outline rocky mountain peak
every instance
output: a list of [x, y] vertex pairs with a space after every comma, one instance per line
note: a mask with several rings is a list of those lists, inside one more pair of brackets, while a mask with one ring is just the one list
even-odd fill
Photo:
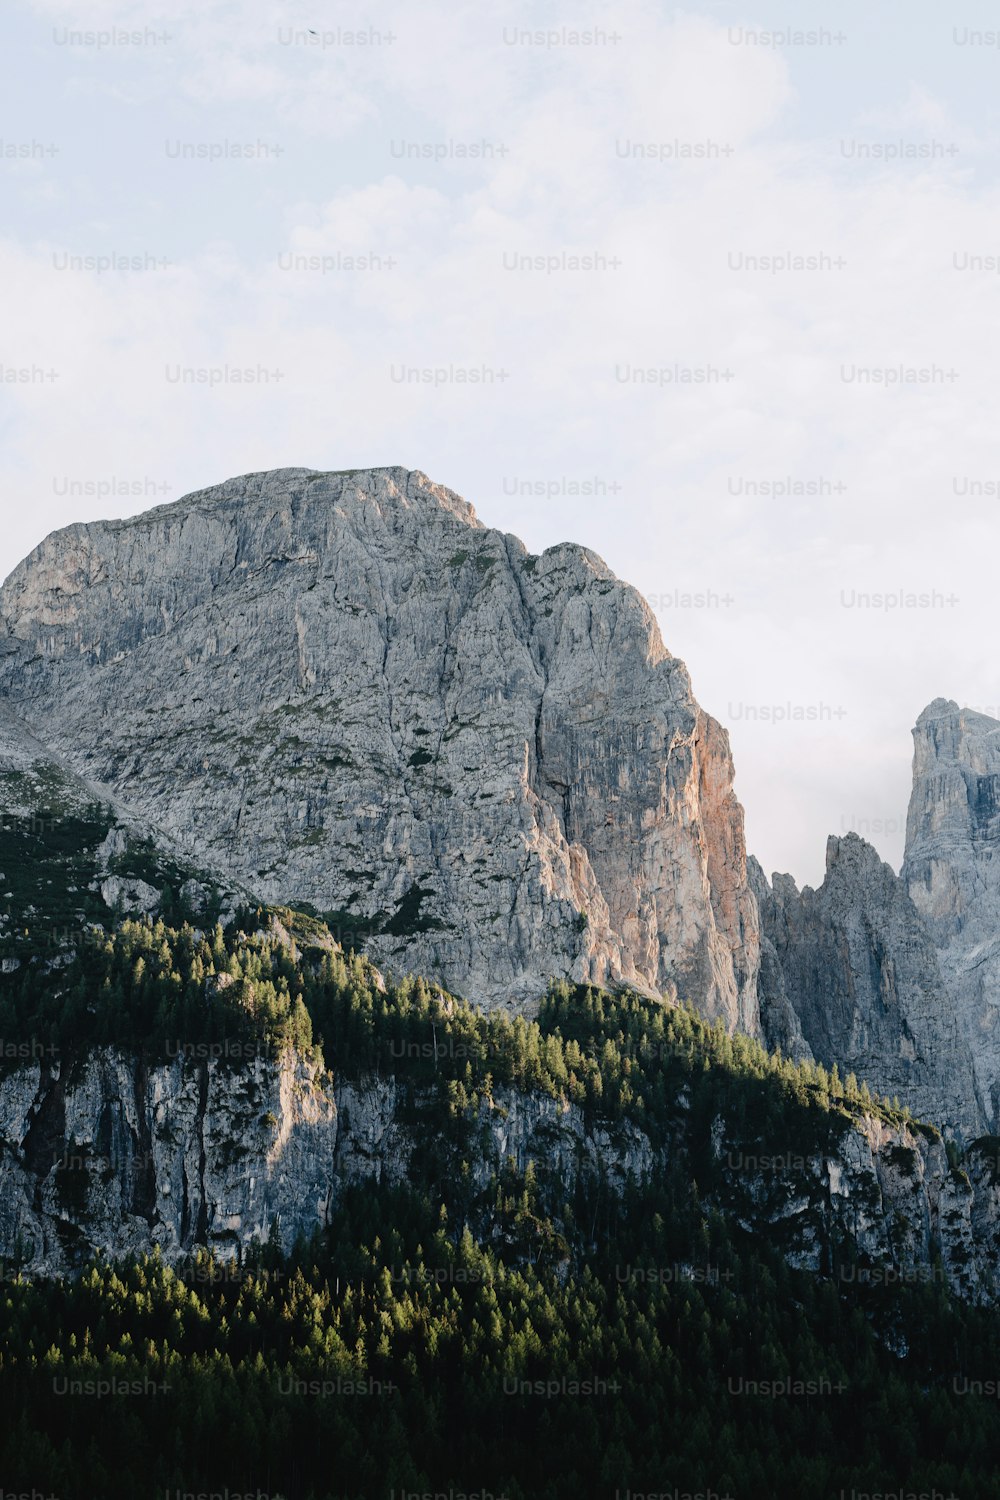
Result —
[[[897, 1092], [915, 1107], [968, 1134], [985, 1121], [995, 1128], [1000, 1111], [1000, 722], [941, 696], [924, 708], [914, 728], [913, 783], [908, 812], [905, 861], [899, 878], [856, 833], [828, 839], [825, 880], [818, 891], [798, 891], [789, 877], [775, 876], [772, 888], [759, 878], [753, 882], [762, 916], [762, 1009], [766, 1018], [795, 1013], [805, 1040], [819, 1058], [851, 1064], [883, 1092]], [[786, 1019], [783, 1030], [793, 1039], [794, 1024]]]
[[931, 857], [944, 841], [960, 845], [1000, 841], [1000, 722], [976, 711], [960, 709], [954, 701], [937, 699], [919, 716], [914, 732], [913, 786], [907, 822], [906, 862]]
[[825, 857], [825, 866], [827, 876], [836, 870], [844, 874], [854, 875], [863, 871], [875, 872], [887, 869], [874, 847], [853, 830], [843, 835], [828, 835]]
[[[897, 1095], [922, 1116], [943, 1122], [970, 1138], [980, 1133], [985, 1115], [977, 1091], [969, 1042], [957, 1020], [940, 970], [934, 945], [902, 881], [869, 843], [853, 832], [827, 839], [825, 879], [819, 888], [798, 890], [789, 876], [775, 876], [771, 887], [758, 879], [755, 885], [762, 921], [762, 1012], [769, 1018], [793, 1012], [807, 1046], [818, 1061], [854, 1072], [884, 1095]], [[794, 1023], [785, 1020], [785, 1030], [794, 1041]]]
[[0, 589], [0, 692], [77, 774], [108, 790], [264, 901], [307, 903], [328, 915], [345, 943], [365, 946], [387, 969], [423, 971], [459, 992], [488, 1003], [531, 1003], [553, 976], [691, 995], [706, 1013], [757, 1034], [758, 933], [727, 735], [697, 706], [685, 667], [667, 652], [649, 606], [591, 551], [566, 543], [533, 558], [518, 539], [483, 526], [465, 500], [417, 472], [391, 468], [331, 473], [292, 469], [242, 476], [128, 520], [73, 526], [46, 539]]
[[1000, 768], [1000, 722], [982, 713], [961, 708], [952, 700], [936, 699], [919, 717], [914, 733], [914, 777], [907, 819], [906, 850], [902, 874], [911, 897], [937, 947], [941, 968], [956, 1014], [972, 1049], [980, 1088], [994, 1121], [1000, 1112]]

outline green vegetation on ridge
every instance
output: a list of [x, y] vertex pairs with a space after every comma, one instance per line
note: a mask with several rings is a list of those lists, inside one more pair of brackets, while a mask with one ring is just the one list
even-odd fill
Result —
[[479, 1010], [416, 977], [385, 985], [367, 959], [340, 951], [322, 922], [305, 914], [261, 910], [245, 913], [228, 929], [205, 933], [189, 925], [172, 928], [162, 921], [126, 921], [113, 933], [95, 929], [63, 968], [32, 964], [0, 979], [0, 1037], [12, 1042], [29, 1041], [69, 1051], [95, 1045], [116, 1045], [161, 1057], [176, 1042], [252, 1041], [275, 1052], [290, 1044], [345, 1077], [393, 1070], [391, 1059], [405, 1059], [408, 1078], [453, 1082], [459, 1101], [472, 1101], [499, 1085], [548, 1094], [607, 1118], [630, 1118], [655, 1136], [675, 1118], [682, 1089], [695, 1089], [706, 1074], [728, 1079], [738, 1119], [758, 1112], [772, 1134], [788, 1133], [785, 1112], [811, 1109], [846, 1122], [852, 1114], [873, 1113], [897, 1124], [910, 1120], [909, 1112], [872, 1097], [866, 1085], [812, 1063], [796, 1064], [742, 1036], [729, 1037], [721, 1023], [710, 1027], [688, 1008], [556, 982], [542, 1001], [537, 1019]]

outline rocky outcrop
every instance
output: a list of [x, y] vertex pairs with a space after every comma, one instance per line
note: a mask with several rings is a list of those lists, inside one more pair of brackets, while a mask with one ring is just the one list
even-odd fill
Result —
[[[763, 1041], [771, 1051], [780, 1049], [783, 1055], [797, 1061], [814, 1061], [813, 1053], [803, 1034], [800, 1018], [787, 989], [781, 960], [771, 934], [776, 912], [775, 895], [758, 861], [752, 856], [747, 856], [748, 881], [757, 904], [760, 923], [760, 955], [758, 990]], [[789, 878], [775, 875], [776, 886]]]
[[903, 876], [910, 896], [934, 942], [950, 1002], [973, 1054], [978, 1085], [993, 1123], [1000, 1113], [1000, 722], [938, 698], [921, 713], [914, 731], [913, 787], [909, 806]]
[[750, 873], [762, 917], [761, 1010], [767, 1039], [795, 1048], [788, 1003], [800, 1021], [803, 1036], [819, 1059], [852, 1068], [882, 1093], [896, 1094], [914, 1110], [969, 1137], [985, 1124], [995, 1131], [1000, 1113], [1000, 721], [937, 698], [920, 716], [914, 730], [913, 784], [908, 814], [905, 856], [900, 879], [856, 836], [829, 840], [826, 878], [819, 891], [798, 892], [788, 876], [775, 876], [772, 890], [751, 864]]
[[287, 1250], [299, 1232], [311, 1232], [330, 1212], [337, 1124], [336, 1108], [314, 1067], [288, 1055], [278, 1065], [263, 1057], [220, 1060], [207, 1046], [153, 1068], [110, 1048], [63, 1066], [41, 1057], [4, 1078], [0, 1091], [0, 1250], [36, 1274], [64, 1273], [96, 1251], [112, 1256], [132, 1255], [158, 1247], [169, 1260], [206, 1245], [226, 1259], [253, 1240], [267, 1240], [273, 1229]]
[[[285, 1250], [332, 1220], [344, 1185], [367, 1181], [406, 1182], [415, 1146], [427, 1143], [428, 1125], [415, 1121], [413, 1096], [395, 1076], [339, 1081], [289, 1051], [279, 1060], [241, 1055], [241, 1043], [193, 1045], [172, 1059], [151, 1067], [113, 1048], [100, 1049], [65, 1065], [35, 1057], [0, 1079], [0, 1255], [36, 1275], [66, 1274], [97, 1252], [113, 1258], [157, 1250], [172, 1263], [205, 1246], [223, 1261], [256, 1244], [275, 1239]], [[585, 1126], [582, 1111], [550, 1098], [499, 1089], [480, 1108], [470, 1182], [481, 1191], [509, 1158], [522, 1172], [530, 1158], [571, 1186], [580, 1174], [600, 1175], [614, 1191], [653, 1172], [655, 1155], [648, 1138], [632, 1124]]]
[[[70, 1274], [96, 1253], [118, 1258], [157, 1249], [172, 1264], [205, 1246], [223, 1263], [243, 1255], [252, 1244], [275, 1240], [285, 1248], [335, 1219], [340, 1196], [349, 1184], [408, 1181], [416, 1149], [426, 1149], [431, 1122], [398, 1075], [339, 1081], [289, 1052], [280, 1059], [205, 1056], [205, 1047], [151, 1067], [110, 1047], [62, 1066], [35, 1058], [0, 1079], [0, 1256], [34, 1275]], [[850, 1247], [851, 1276], [919, 1281], [943, 1276], [964, 1298], [993, 1301], [1000, 1254], [999, 1142], [984, 1140], [967, 1157], [966, 1170], [952, 1169], [939, 1136], [868, 1117], [842, 1122], [836, 1142], [798, 1156], [793, 1142], [779, 1154], [762, 1154], [721, 1114], [711, 1127], [714, 1174], [706, 1199], [753, 1233], [762, 1235], [800, 1268], [829, 1273], [831, 1246]], [[499, 1088], [476, 1106], [469, 1143], [462, 1148], [472, 1189], [482, 1193], [511, 1159], [521, 1173], [532, 1160], [565, 1200], [580, 1179], [600, 1180], [614, 1193], [661, 1172], [670, 1153], [690, 1151], [692, 1126], [680, 1097], [675, 1133], [657, 1146], [632, 1122], [586, 1122], [581, 1109], [554, 1098]]]
[[[714, 1134], [715, 1157], [725, 1183], [713, 1196], [731, 1218], [781, 1249], [788, 1261], [799, 1268], [874, 1285], [944, 1283], [968, 1301], [994, 1303], [1000, 1290], [1000, 1184], [996, 1141], [986, 1137], [972, 1145], [961, 1168], [951, 1166], [942, 1139], [923, 1130], [889, 1125], [882, 1119], [864, 1115], [845, 1130], [835, 1151], [797, 1153], [793, 1143], [780, 1152], [762, 1155], [743, 1146], [720, 1119]], [[849, 1247], [849, 1254], [835, 1265], [831, 1244]]]
[[127, 521], [72, 526], [47, 538], [0, 590], [0, 694], [79, 775], [100, 785], [264, 900], [310, 904], [334, 916], [336, 934], [394, 971], [419, 970], [479, 1002], [529, 1004], [553, 976], [688, 995], [705, 1015], [758, 1036], [758, 931], [726, 733], [695, 703], [686, 669], [665, 648], [646, 602], [585, 548], [561, 544], [533, 557], [516, 538], [482, 527], [470, 505], [419, 473], [396, 468], [331, 474], [291, 469], [239, 478]]
[[905, 856], [900, 879], [855, 835], [829, 841], [826, 879], [818, 892], [797, 890], [790, 877], [775, 875], [772, 889], [751, 860], [749, 873], [761, 916], [760, 1002], [764, 1034], [771, 1043], [796, 1053], [795, 1016], [816, 1058], [854, 1070], [882, 1093], [896, 1094], [915, 1111], [968, 1137], [985, 1124], [995, 1130], [1000, 1116], [1000, 722], [939, 697], [922, 712], [914, 730], [913, 784], [908, 814]]
[[802, 1036], [817, 1060], [857, 1074], [881, 1095], [896, 1096], [922, 1118], [933, 1120], [971, 1140], [982, 1132], [985, 1121], [969, 1041], [958, 1020], [939, 968], [936, 949], [904, 883], [864, 840], [853, 834], [828, 840], [826, 876], [819, 889], [798, 889], [789, 875], [775, 875], [771, 888], [755, 873], [767, 959], [762, 1007], [774, 1031], [783, 1023], [794, 1044], [794, 1026], [786, 1014], [789, 1002], [801, 1027]]
[[0, 699], [0, 960], [13, 972], [25, 962], [50, 962], [78, 942], [87, 925], [109, 925], [121, 916], [155, 913], [160, 909], [165, 886], [181, 896], [191, 914], [208, 920], [229, 915], [244, 897], [228, 880], [221, 884], [205, 874], [182, 844], [134, 813], [107, 791], [79, 776], [63, 757], [54, 754], [7, 704]]

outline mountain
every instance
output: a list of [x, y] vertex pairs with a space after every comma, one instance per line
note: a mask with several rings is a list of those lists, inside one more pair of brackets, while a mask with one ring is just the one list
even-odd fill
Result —
[[588, 550], [564, 544], [535, 557], [421, 474], [384, 470], [249, 475], [128, 521], [75, 526], [46, 539], [0, 589], [0, 1395], [6, 1412], [0, 1466], [20, 1492], [113, 1497], [175, 1492], [314, 1495], [471, 1493], [551, 1497], [626, 1493], [649, 1472], [672, 1475], [679, 1494], [868, 1493], [873, 1472], [900, 1476], [900, 1493], [994, 1494], [996, 1338], [1000, 1335], [1000, 1187], [996, 947], [997, 723], [938, 699], [918, 721], [906, 864], [898, 876], [857, 836], [830, 839], [822, 886], [802, 889], [747, 857], [726, 732], [701, 710], [642, 599]]
[[685, 666], [669, 654], [644, 600], [584, 547], [561, 544], [533, 557], [516, 538], [484, 527], [466, 501], [417, 472], [393, 468], [328, 474], [296, 468], [244, 476], [128, 520], [73, 526], [47, 537], [0, 589], [0, 695], [68, 766], [192, 849], [203, 863], [267, 901], [312, 906], [350, 947], [362, 944], [388, 972], [423, 972], [476, 1002], [522, 1006], [537, 1002], [551, 976], [692, 996], [704, 1014], [759, 1036], [757, 912], [747, 877], [743, 828], [726, 732], [695, 703]]
[[882, 1094], [900, 1097], [921, 1117], [945, 1123], [971, 1140], [983, 1131], [986, 1116], [977, 1094], [972, 1052], [941, 973], [936, 948], [905, 884], [865, 841], [853, 833], [828, 839], [825, 878], [818, 890], [797, 888], [790, 876], [776, 875], [770, 887], [757, 869], [754, 874], [765, 944], [776, 960], [776, 970], [765, 968], [765, 1011], [777, 1011], [779, 1000], [789, 1000], [812, 1055], [826, 1065], [856, 1072]]
[[[0, 588], [0, 791], [6, 808], [0, 866], [26, 886], [11, 896], [4, 953], [26, 902], [28, 931], [98, 921], [111, 910], [179, 916], [191, 897], [208, 921], [242, 901], [296, 906], [323, 917], [337, 941], [368, 953], [388, 976], [419, 972], [476, 1003], [532, 1012], [552, 978], [689, 998], [702, 1014], [799, 1058], [835, 1064], [970, 1140], [996, 1122], [1000, 1080], [1000, 908], [998, 723], [939, 699], [918, 720], [906, 860], [901, 878], [856, 836], [829, 841], [826, 878], [817, 893], [748, 862], [727, 733], [697, 705], [685, 667], [668, 652], [646, 602], [587, 549], [565, 543], [533, 557], [516, 538], [484, 527], [466, 501], [419, 473], [396, 468], [327, 473], [293, 469], [244, 476], [124, 521], [74, 525], [45, 539]], [[63, 887], [87, 893], [63, 919]]]
[[911, 899], [935, 945], [949, 1000], [972, 1053], [978, 1087], [992, 1121], [1000, 1118], [1000, 722], [939, 697], [922, 712], [914, 730], [913, 787], [908, 811], [903, 877]]

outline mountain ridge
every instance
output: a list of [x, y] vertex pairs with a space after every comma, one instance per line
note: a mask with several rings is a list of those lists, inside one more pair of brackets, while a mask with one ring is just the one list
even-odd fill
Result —
[[826, 877], [816, 893], [776, 874], [771, 885], [747, 851], [727, 732], [697, 704], [685, 665], [669, 652], [648, 603], [588, 548], [564, 542], [533, 556], [517, 538], [484, 525], [469, 502], [417, 470], [392, 467], [333, 471], [290, 467], [238, 476], [124, 520], [75, 524], [43, 540], [0, 587], [0, 698], [74, 774], [253, 899], [321, 911], [347, 946], [363, 946], [389, 975], [416, 970], [477, 1002], [530, 1011], [552, 978], [691, 998], [705, 1016], [797, 1055], [852, 1069], [968, 1138], [997, 1119], [1000, 1102], [1000, 939], [1000, 859], [993, 881], [993, 847], [1000, 839], [1000, 723], [937, 697], [914, 727], [914, 776], [904, 868], [897, 876], [862, 839], [830, 839]]
[[707, 1012], [757, 1034], [755, 921], [727, 736], [694, 701], [686, 668], [668, 652], [648, 604], [588, 549], [563, 543], [534, 558], [518, 539], [482, 526], [469, 504], [416, 471], [279, 471], [233, 480], [123, 522], [72, 528], [43, 542], [0, 589], [4, 637], [0, 689], [79, 770], [117, 793], [268, 900], [303, 902], [340, 915], [347, 931], [374, 928], [373, 952], [390, 969], [416, 968], [477, 999], [528, 1004], [554, 973], [576, 980], [632, 984], [654, 992], [674, 984], [699, 994]]

